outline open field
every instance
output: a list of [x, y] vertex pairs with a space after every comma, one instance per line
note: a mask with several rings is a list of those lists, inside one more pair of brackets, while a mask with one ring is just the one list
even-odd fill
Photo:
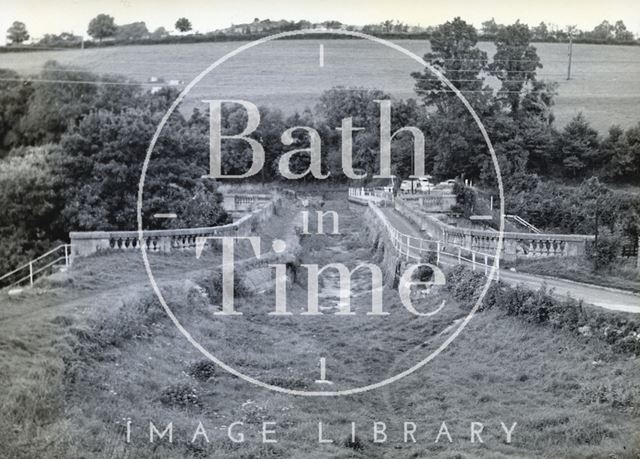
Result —
[[[244, 98], [258, 104], [265, 104], [287, 111], [300, 110], [313, 105], [321, 92], [334, 86], [362, 86], [380, 88], [398, 97], [414, 97], [411, 72], [420, 69], [420, 65], [398, 52], [380, 45], [360, 40], [329, 40], [324, 43], [324, 67], [319, 68], [319, 40], [308, 39], [271, 42], [245, 52], [224, 63], [194, 89], [184, 108], [203, 107], [201, 100], [209, 98]], [[603, 134], [612, 123], [628, 127], [640, 121], [640, 46], [574, 45], [572, 80], [566, 81], [567, 59], [567, 44], [536, 43], [544, 68], [539, 70], [540, 78], [559, 82], [555, 111], [558, 125], [562, 125], [581, 110], [593, 125]], [[120, 74], [140, 82], [148, 82], [150, 77], [180, 80], [187, 83], [214, 61], [246, 42], [227, 42], [177, 45], [131, 46], [94, 49], [0, 54], [0, 68], [14, 69], [25, 75], [37, 73], [46, 61], [53, 60], [99, 73]], [[398, 44], [422, 57], [429, 43], [419, 40], [395, 40]], [[482, 42], [479, 46], [493, 56], [493, 43]]]
[[[66, 287], [54, 289], [57, 297], [44, 290], [22, 303], [3, 299], [0, 321], [0, 377], [6, 390], [0, 396], [3, 413], [0, 429], [7, 433], [0, 445], [0, 454], [9, 457], [68, 458], [146, 457], [165, 458], [385, 457], [402, 458], [599, 457], [636, 458], [640, 452], [637, 424], [640, 413], [640, 369], [632, 355], [617, 354], [602, 340], [575, 336], [548, 326], [538, 326], [494, 309], [476, 315], [464, 332], [435, 360], [408, 377], [369, 393], [337, 398], [311, 398], [278, 394], [256, 387], [210, 365], [169, 322], [150, 291], [136, 253], [87, 258], [69, 274]], [[381, 380], [413, 365], [452, 333], [447, 324], [466, 315], [470, 305], [457, 302], [444, 290], [435, 290], [416, 306], [429, 311], [445, 300], [447, 305], [436, 317], [411, 317], [400, 304], [395, 290], [384, 288], [384, 305], [391, 314], [376, 322], [363, 314], [370, 306], [369, 276], [354, 275], [351, 308], [359, 314], [349, 317], [336, 317], [335, 279], [329, 276], [321, 285], [323, 318], [297, 315], [306, 305], [305, 279], [301, 274], [290, 289], [288, 303], [295, 316], [274, 318], [265, 314], [273, 308], [273, 293], [242, 295], [236, 305], [245, 318], [211, 316], [212, 303], [218, 303], [210, 269], [219, 255], [211, 253], [202, 267], [186, 257], [151, 257], [164, 293], [185, 327], [207, 348], [224, 361], [262, 381], [293, 389], [317, 389], [318, 357], [327, 356], [327, 375], [336, 390]], [[303, 236], [301, 263], [343, 262], [351, 268], [359, 261], [379, 262], [380, 253], [369, 245], [360, 208], [329, 200], [323, 209], [339, 211], [341, 236]], [[299, 210], [292, 206], [284, 210], [262, 233], [265, 245], [289, 228]], [[174, 422], [173, 442], [148, 443], [149, 420], [162, 431], [169, 420]], [[245, 443], [232, 443], [226, 435], [228, 425], [240, 420]], [[484, 423], [483, 444], [469, 442], [469, 424], [475, 421]], [[262, 423], [273, 421], [278, 443], [261, 443]], [[386, 422], [388, 439], [385, 443], [373, 443], [373, 422]], [[415, 443], [403, 439], [404, 422], [416, 423]], [[199, 421], [204, 425], [209, 441], [191, 441]], [[434, 442], [443, 421], [447, 424], [453, 443], [444, 438]], [[515, 427], [511, 444], [507, 444], [500, 423]], [[324, 423], [324, 437], [335, 442], [318, 445], [318, 422]], [[131, 444], [123, 442], [127, 420], [132, 422]], [[349, 445], [351, 422], [356, 422], [357, 443]], [[47, 307], [35, 314], [35, 306]]]

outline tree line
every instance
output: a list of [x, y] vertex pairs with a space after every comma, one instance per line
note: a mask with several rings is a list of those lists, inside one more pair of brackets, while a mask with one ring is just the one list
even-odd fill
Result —
[[[245, 38], [249, 36], [261, 36], [274, 33], [311, 28], [315, 25], [306, 20], [292, 21], [283, 20], [275, 21], [254, 19], [254, 23], [259, 22], [260, 32], [254, 31], [251, 24], [241, 28], [239, 33], [236, 26], [220, 31], [213, 31], [202, 34], [184, 35], [192, 30], [191, 21], [185, 17], [178, 18], [174, 26], [180, 35], [175, 37], [163, 26], [149, 32], [144, 21], [139, 21], [128, 24], [117, 25], [113, 16], [106, 14], [99, 14], [89, 22], [87, 32], [99, 44], [103, 44], [103, 39], [109, 39], [112, 44], [143, 43], [168, 43], [176, 41], [216, 41], [241, 35]], [[589, 31], [581, 30], [574, 26], [559, 27], [554, 24], [542, 22], [530, 28], [532, 40], [542, 42], [567, 42], [570, 38], [576, 42], [606, 44], [638, 44], [639, 42], [621, 19], [614, 23], [604, 20]], [[388, 19], [376, 24], [369, 24], [362, 26], [347, 25], [335, 20], [324, 21], [320, 25], [328, 29], [341, 29], [357, 31], [377, 36], [397, 36], [431, 38], [440, 26], [412, 26], [401, 21]], [[82, 37], [68, 32], [57, 34], [46, 34], [33, 46], [62, 47], [76, 47], [83, 41]], [[21, 45], [29, 40], [30, 36], [24, 22], [14, 21], [7, 31], [7, 42], [11, 45]], [[493, 41], [501, 31], [508, 27], [492, 18], [483, 22], [480, 29], [477, 33], [480, 40]]]
[[[532, 40], [543, 42], [564, 42], [568, 41], [570, 37], [576, 42], [611, 44], [630, 44], [634, 43], [635, 39], [633, 32], [629, 31], [623, 20], [618, 20], [612, 24], [607, 20], [603, 20], [600, 24], [596, 25], [592, 30], [582, 30], [574, 26], [568, 26], [561, 28], [554, 24], [546, 23], [542, 21], [538, 25], [531, 27]], [[483, 22], [480, 33], [481, 39], [494, 39], [500, 31], [506, 27], [505, 25], [496, 23], [495, 18]]]

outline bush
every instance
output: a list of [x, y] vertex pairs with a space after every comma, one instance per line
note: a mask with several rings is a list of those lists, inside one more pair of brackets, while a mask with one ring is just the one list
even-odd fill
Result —
[[362, 451], [364, 448], [364, 444], [360, 438], [357, 435], [352, 438], [351, 436], [347, 437], [343, 442], [343, 445], [348, 448], [352, 449], [356, 451]]
[[452, 190], [456, 197], [456, 203], [451, 210], [461, 214], [467, 218], [472, 215], [476, 204], [476, 195], [474, 191], [459, 181], [456, 181]]
[[[222, 302], [222, 290], [223, 282], [221, 270], [215, 270], [206, 280], [198, 282], [207, 292], [208, 296], [214, 304], [218, 304]], [[243, 279], [242, 273], [236, 271], [234, 274], [234, 298], [239, 298], [248, 296], [250, 292]]]
[[593, 269], [596, 271], [600, 269], [608, 269], [610, 270], [613, 264], [621, 253], [622, 247], [622, 241], [620, 237], [615, 235], [606, 235], [600, 234], [598, 237], [597, 244], [595, 241], [587, 246], [586, 256], [593, 262]]
[[[460, 265], [453, 268], [447, 275], [447, 289], [451, 292], [455, 299], [461, 302], [475, 302], [485, 281], [484, 277], [469, 270]], [[468, 305], [469, 309], [471, 309], [472, 305]]]
[[200, 406], [201, 404], [196, 391], [194, 388], [187, 384], [175, 384], [170, 386], [169, 386], [163, 390], [159, 398], [160, 402], [165, 406], [185, 408], [191, 406]]
[[216, 367], [215, 363], [209, 360], [201, 360], [191, 364], [188, 369], [188, 374], [198, 380], [202, 382], [206, 382], [216, 374]]
[[[490, 287], [479, 310], [494, 308], [500, 308], [508, 315], [519, 316], [532, 323], [547, 325], [586, 337], [594, 337], [610, 344], [614, 351], [640, 355], [640, 322], [634, 317], [626, 316], [619, 312], [603, 311], [595, 309], [585, 310], [581, 302], [570, 298], [558, 299], [544, 288], [534, 291], [519, 286], [511, 287], [496, 281]], [[461, 265], [453, 268], [447, 274], [447, 287], [456, 300], [463, 302], [476, 302], [486, 280], [482, 274], [476, 273]], [[466, 305], [470, 310], [473, 304]]]

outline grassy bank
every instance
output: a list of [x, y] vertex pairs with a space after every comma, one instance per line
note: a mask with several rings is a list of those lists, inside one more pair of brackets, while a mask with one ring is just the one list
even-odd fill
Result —
[[[494, 307], [476, 315], [461, 335], [435, 360], [404, 379], [365, 394], [336, 398], [309, 398], [273, 393], [244, 381], [212, 365], [178, 332], [148, 288], [137, 287], [125, 262], [119, 268], [132, 290], [125, 292], [109, 287], [104, 298], [95, 290], [90, 300], [67, 301], [64, 307], [0, 321], [3, 383], [12, 389], [0, 395], [4, 409], [2, 455], [9, 457], [74, 457], [235, 458], [290, 457], [397, 458], [602, 457], [635, 458], [640, 451], [636, 425], [640, 414], [637, 360], [601, 339], [589, 338]], [[303, 273], [289, 289], [288, 304], [293, 316], [273, 317], [266, 314], [274, 308], [273, 293], [246, 293], [235, 302], [244, 317], [216, 317], [210, 313], [219, 307], [219, 284], [210, 267], [188, 278], [167, 275], [160, 286], [178, 319], [206, 349], [245, 374], [274, 385], [298, 390], [317, 389], [318, 357], [327, 357], [327, 375], [336, 390], [379, 381], [414, 365], [452, 333], [451, 323], [465, 316], [472, 302], [460, 292], [441, 287], [415, 303], [421, 311], [433, 310], [444, 300], [446, 305], [438, 315], [428, 318], [409, 315], [399, 302], [396, 290], [383, 290], [384, 308], [392, 314], [376, 320], [364, 314], [371, 308], [367, 275], [354, 274], [352, 302], [353, 317], [335, 316], [335, 279], [330, 276], [321, 285], [321, 304], [327, 307], [322, 317], [300, 316], [308, 301]], [[341, 235], [302, 236], [301, 263], [343, 262], [349, 266], [380, 255], [369, 247], [359, 207], [350, 208], [329, 200], [323, 209], [339, 211]], [[173, 441], [148, 442], [149, 420], [161, 430], [173, 421]], [[226, 428], [233, 422], [243, 422], [244, 444], [229, 441]], [[277, 443], [265, 444], [261, 441], [262, 422], [275, 422]], [[483, 444], [469, 442], [469, 422], [484, 422]], [[372, 430], [374, 421], [387, 423], [387, 442], [374, 444]], [[403, 441], [403, 423], [416, 422], [416, 443]], [[506, 443], [500, 423], [516, 424], [511, 444]], [[453, 439], [433, 443], [444, 420]], [[324, 436], [334, 442], [318, 444], [318, 421], [324, 424]], [[209, 437], [191, 441], [200, 421]], [[265, 238], [283, 235], [283, 228], [273, 224]], [[357, 442], [349, 442], [351, 422], [356, 422]], [[89, 288], [73, 271], [71, 285]], [[123, 441], [128, 420], [131, 424], [131, 444]], [[94, 271], [108, 259], [95, 257]], [[291, 221], [293, 216], [282, 214], [280, 219]]]

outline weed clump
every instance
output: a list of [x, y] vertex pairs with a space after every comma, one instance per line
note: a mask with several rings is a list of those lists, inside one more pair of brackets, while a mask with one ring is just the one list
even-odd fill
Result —
[[[198, 284], [206, 290], [208, 298], [215, 304], [218, 304], [222, 302], [222, 289], [223, 283], [222, 272], [219, 270], [215, 270], [205, 279], [198, 282]], [[234, 272], [234, 298], [240, 298], [249, 296], [250, 291], [244, 280], [244, 272]]]
[[360, 438], [356, 435], [352, 437], [350, 434], [343, 442], [343, 445], [347, 448], [352, 449], [356, 451], [362, 451], [364, 448], [364, 444]]
[[177, 407], [184, 408], [196, 406], [200, 406], [201, 402], [198, 397], [196, 390], [191, 386], [187, 384], [175, 384], [165, 388], [160, 395], [159, 400], [163, 405], [171, 407]]
[[187, 372], [190, 376], [201, 382], [205, 382], [215, 376], [216, 372], [216, 367], [215, 363], [209, 360], [204, 359], [199, 361], [198, 361], [191, 364], [188, 369]]

